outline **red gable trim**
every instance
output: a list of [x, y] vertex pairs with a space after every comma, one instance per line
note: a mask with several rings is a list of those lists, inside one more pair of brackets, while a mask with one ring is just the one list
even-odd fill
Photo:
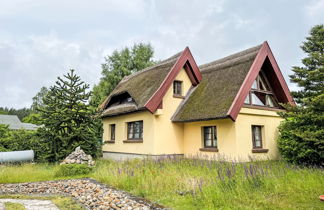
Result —
[[277, 78], [279, 82], [278, 87], [283, 93], [283, 98], [285, 103], [289, 103], [293, 105], [295, 104], [288, 87], [281, 72], [277, 63], [267, 42], [265, 41], [263, 44], [251, 66], [249, 71], [246, 77], [229, 110], [227, 114], [233, 121], [235, 121], [241, 108], [248, 93], [249, 92], [253, 82], [256, 78], [260, 71], [262, 66], [267, 58], [268, 58]]
[[184, 51], [183, 51], [178, 59], [158, 89], [151, 97], [145, 105], [145, 106], [151, 113], [155, 112], [161, 102], [163, 97], [166, 93], [168, 89], [171, 85], [173, 81], [183, 67], [186, 71], [193, 85], [196, 86], [201, 81], [202, 77], [202, 76], [198, 67], [188, 47], [186, 47]]

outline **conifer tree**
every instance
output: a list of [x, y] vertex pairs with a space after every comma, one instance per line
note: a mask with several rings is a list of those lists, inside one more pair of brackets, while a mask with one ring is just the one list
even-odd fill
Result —
[[308, 56], [301, 60], [304, 66], [300, 67], [293, 67], [294, 74], [290, 76], [292, 82], [296, 83], [300, 88], [299, 90], [292, 93], [297, 103], [296, 107], [287, 106], [288, 112], [280, 114], [286, 119], [282, 123], [279, 129], [280, 131], [278, 142], [279, 149], [284, 159], [294, 163], [309, 165], [320, 165], [324, 166], [324, 25], [317, 25], [311, 29], [310, 34], [303, 43], [301, 47]]
[[51, 87], [46, 95], [43, 99], [43, 105], [39, 110], [41, 117], [42, 123], [44, 126], [39, 131], [43, 141], [46, 146], [46, 151], [43, 159], [51, 162], [62, 160], [78, 146], [79, 146], [88, 154], [95, 156], [97, 155], [100, 148], [100, 141], [97, 137], [95, 122], [96, 124], [95, 114], [88, 104], [88, 101], [91, 95], [91, 92], [87, 92], [89, 85], [81, 81], [80, 77], [75, 74], [74, 70], [70, 70], [70, 72], [62, 78], [58, 77], [55, 85]]

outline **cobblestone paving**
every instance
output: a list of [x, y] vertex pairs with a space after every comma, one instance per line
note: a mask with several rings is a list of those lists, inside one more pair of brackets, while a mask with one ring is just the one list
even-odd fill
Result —
[[163, 207], [140, 198], [131, 195], [126, 192], [114, 189], [106, 185], [100, 183], [92, 179], [73, 179], [71, 180], [59, 180], [55, 181], [35, 182], [28, 183], [8, 184], [0, 184], [0, 194], [34, 194], [47, 195], [51, 194], [56, 195], [65, 195], [71, 197], [88, 209], [138, 209], [136, 210], [143, 209], [147, 210], [150, 209], [163, 209]]
[[25, 209], [28, 210], [59, 210], [56, 205], [49, 200], [33, 200], [15, 199], [0, 199], [0, 210], [5, 210], [4, 204], [5, 202], [18, 203], [24, 205]]

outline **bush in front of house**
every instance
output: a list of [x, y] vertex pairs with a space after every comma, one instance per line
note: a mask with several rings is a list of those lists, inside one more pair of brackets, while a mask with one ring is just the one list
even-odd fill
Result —
[[55, 176], [58, 177], [64, 177], [71, 176], [82, 175], [89, 174], [92, 170], [92, 168], [85, 164], [62, 164], [64, 165], [60, 165], [55, 173]]

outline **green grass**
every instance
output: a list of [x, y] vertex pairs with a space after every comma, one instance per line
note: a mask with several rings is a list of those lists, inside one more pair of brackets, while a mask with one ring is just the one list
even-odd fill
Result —
[[5, 203], [5, 209], [8, 210], [25, 210], [25, 208], [22, 204], [9, 202], [5, 202], [4, 205]]
[[32, 182], [39, 181], [56, 180], [61, 179], [80, 178], [87, 177], [87, 175], [71, 176], [56, 176], [56, 172], [58, 172], [60, 168], [60, 166], [56, 164], [24, 164], [20, 165], [0, 165], [0, 183], [11, 183]]
[[[61, 210], [83, 210], [84, 208], [72, 199], [68, 197], [58, 196], [40, 196], [34, 195], [36, 196], [28, 195], [0, 195], [0, 199], [8, 198], [11, 199], [29, 199], [46, 200], [50, 200]], [[24, 205], [18, 204], [19, 205], [21, 205], [21, 207], [18, 207], [17, 204], [18, 203], [10, 203], [10, 207], [8, 209], [7, 204], [6, 202], [5, 204], [6, 210], [10, 210], [10, 208], [13, 210], [21, 210], [25, 209], [23, 206]]]
[[[202, 160], [175, 158], [177, 159], [153, 160], [136, 160], [120, 162], [105, 160], [98, 160], [95, 169], [87, 176], [109, 185], [129, 192], [135, 195], [149, 199], [162, 205], [176, 209], [324, 209], [324, 202], [320, 202], [318, 196], [324, 193], [324, 169], [298, 167], [278, 161], [267, 161], [236, 164]], [[57, 170], [57, 165], [27, 164], [20, 166], [0, 166], [0, 183], [7, 183], [37, 181], [57, 179], [61, 177], [54, 177], [53, 171]]]

